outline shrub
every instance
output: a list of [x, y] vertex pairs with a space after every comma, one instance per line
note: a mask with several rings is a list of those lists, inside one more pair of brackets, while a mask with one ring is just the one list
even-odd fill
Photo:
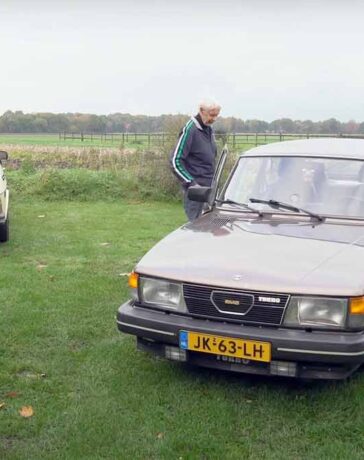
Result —
[[167, 180], [161, 182], [161, 176], [154, 177], [151, 170], [140, 170], [139, 174], [129, 170], [117, 171], [95, 171], [77, 168], [67, 169], [56, 169], [52, 168], [26, 175], [22, 170], [7, 172], [10, 191], [21, 196], [37, 196], [47, 200], [78, 200], [82, 201], [95, 200], [135, 199], [174, 200], [179, 196], [178, 187], [176, 191], [173, 183], [167, 184]]
[[[170, 170], [169, 161], [170, 152], [176, 143], [181, 124], [186, 120], [181, 118], [175, 125], [169, 126], [168, 139], [164, 147], [153, 151], [147, 150], [105, 149], [97, 148], [69, 149], [52, 148], [40, 150], [32, 149], [21, 151], [14, 150], [11, 155], [11, 160], [7, 164], [7, 174], [9, 179], [10, 189], [24, 196], [38, 195], [50, 200], [84, 200], [125, 198], [132, 199], [174, 200], [181, 198], [181, 189], [177, 180]], [[230, 170], [236, 156], [230, 153], [226, 170]]]

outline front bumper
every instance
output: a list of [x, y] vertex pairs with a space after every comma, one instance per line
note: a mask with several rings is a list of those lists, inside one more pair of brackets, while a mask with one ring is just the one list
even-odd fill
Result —
[[[185, 361], [202, 366], [230, 370], [238, 372], [268, 375], [283, 375], [304, 378], [339, 379], [346, 378], [364, 362], [364, 334], [360, 332], [345, 333], [341, 332], [324, 332], [318, 331], [310, 332], [292, 329], [245, 326], [218, 321], [200, 319], [134, 306], [132, 301], [128, 301], [119, 308], [117, 316], [117, 323], [119, 331], [138, 336], [138, 347], [169, 358], [166, 348], [179, 347], [179, 334], [181, 330], [193, 331], [212, 335], [233, 337], [250, 340], [270, 342], [272, 349], [272, 359], [271, 363], [243, 360], [187, 351]], [[288, 368], [287, 373], [277, 374], [277, 368]]]

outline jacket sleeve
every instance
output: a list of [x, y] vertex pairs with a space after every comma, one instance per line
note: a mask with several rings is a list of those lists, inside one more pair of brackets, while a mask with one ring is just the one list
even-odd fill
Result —
[[186, 160], [190, 151], [193, 135], [193, 122], [191, 119], [184, 127], [180, 134], [178, 141], [171, 155], [171, 166], [174, 173], [183, 185], [188, 185], [195, 180], [186, 168]]

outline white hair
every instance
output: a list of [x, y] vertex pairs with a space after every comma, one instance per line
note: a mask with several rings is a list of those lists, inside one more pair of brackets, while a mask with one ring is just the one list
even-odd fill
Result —
[[203, 109], [206, 110], [218, 109], [219, 110], [221, 109], [221, 105], [214, 99], [210, 98], [205, 98], [200, 101], [198, 107], [199, 110]]

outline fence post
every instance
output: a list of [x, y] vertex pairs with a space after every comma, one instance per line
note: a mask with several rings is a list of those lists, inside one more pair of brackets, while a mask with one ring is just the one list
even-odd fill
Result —
[[236, 143], [235, 136], [235, 131], [233, 134], [233, 150], [235, 150], [235, 144], [236, 146], [235, 141]]
[[150, 133], [148, 133], [148, 148], [150, 148]]
[[255, 146], [259, 145], [258, 144], [258, 133], [255, 133]]

